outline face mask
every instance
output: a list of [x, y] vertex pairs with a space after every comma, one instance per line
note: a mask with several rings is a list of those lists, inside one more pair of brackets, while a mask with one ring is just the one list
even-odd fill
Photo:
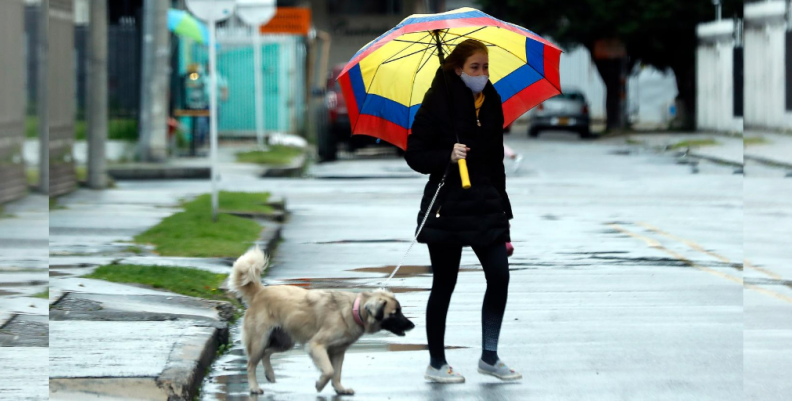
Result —
[[466, 86], [472, 90], [475, 95], [482, 92], [487, 83], [489, 78], [487, 75], [471, 76], [468, 75], [463, 71], [460, 77], [461, 77]]

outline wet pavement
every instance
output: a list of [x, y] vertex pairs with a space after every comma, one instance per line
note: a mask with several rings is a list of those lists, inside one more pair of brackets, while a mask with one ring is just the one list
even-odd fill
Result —
[[[789, 358], [762, 359], [762, 352], [784, 346], [782, 340], [757, 338], [757, 370], [743, 377], [743, 361], [754, 350], [743, 351], [744, 326], [751, 318], [769, 325], [792, 311], [791, 289], [757, 282], [754, 287], [742, 285], [744, 271], [769, 277], [761, 270], [743, 266], [743, 238], [767, 228], [746, 226], [744, 235], [743, 176], [731, 166], [702, 160], [691, 163], [672, 155], [626, 144], [623, 138], [581, 142], [573, 134], [557, 133], [530, 140], [514, 131], [506, 142], [525, 158], [518, 169], [507, 159], [507, 188], [513, 205], [512, 236], [516, 250], [512, 259], [510, 294], [500, 342], [500, 356], [525, 377], [520, 383], [503, 383], [475, 372], [480, 350], [480, 310], [486, 282], [473, 252], [463, 251], [462, 269], [450, 309], [446, 337], [448, 361], [468, 379], [463, 385], [431, 385], [422, 378], [426, 366], [425, 305], [431, 283], [427, 247], [418, 244], [405, 259], [406, 268], [389, 283], [403, 290], [396, 296], [417, 328], [401, 338], [388, 334], [368, 335], [352, 347], [344, 363], [343, 384], [356, 390], [354, 398], [370, 400], [495, 400], [536, 399], [603, 400], [622, 399], [743, 400], [743, 389], [757, 382], [759, 399], [784, 399], [784, 384], [765, 374], [771, 367], [780, 373], [789, 369]], [[291, 216], [266, 283], [358, 291], [379, 286], [409, 246], [425, 178], [406, 170], [402, 159], [355, 160], [312, 166], [309, 180], [252, 181], [241, 176], [223, 178], [223, 188], [275, 190], [288, 198]], [[301, 348], [273, 357], [277, 383], [267, 383], [261, 365], [257, 373], [265, 394], [249, 396], [238, 332], [232, 329], [235, 346], [216, 364], [202, 391], [202, 400], [264, 400], [341, 399], [329, 387], [317, 396], [313, 384], [319, 373]], [[760, 269], [773, 270], [789, 280], [791, 275], [777, 267], [786, 255], [762, 262]], [[743, 299], [757, 302], [757, 308], [772, 314], [743, 317]], [[770, 234], [769, 248], [780, 249], [780, 239]], [[783, 182], [774, 174], [766, 189]], [[392, 347], [402, 345], [411, 351], [394, 352]], [[790, 204], [778, 204], [787, 217]], [[780, 229], [784, 221], [767, 222]]]
[[19, 400], [48, 400], [48, 357], [49, 351], [48, 300], [31, 297], [46, 290], [48, 285], [48, 201], [45, 196], [30, 195], [23, 199], [5, 204], [0, 217], [0, 378], [0, 399]]
[[[383, 333], [365, 337], [351, 348], [345, 360], [343, 382], [365, 400], [513, 400], [517, 399], [596, 400], [628, 399], [737, 400], [782, 400], [792, 389], [783, 375], [791, 369], [792, 273], [787, 243], [792, 225], [792, 183], [785, 170], [745, 161], [745, 175], [728, 165], [665, 153], [626, 143], [623, 137], [580, 142], [572, 133], [553, 133], [529, 140], [517, 126], [506, 142], [524, 158], [519, 166], [507, 159], [507, 185], [514, 211], [510, 295], [499, 346], [502, 358], [525, 377], [520, 383], [506, 383], [475, 373], [481, 343], [480, 312], [486, 281], [474, 253], [464, 250], [461, 271], [450, 309], [446, 339], [448, 361], [468, 378], [464, 385], [431, 385], [422, 379], [426, 364], [425, 307], [431, 282], [427, 247], [417, 244], [405, 260], [405, 269], [389, 283], [416, 328], [403, 337]], [[11, 279], [0, 279], [0, 311], [32, 316], [11, 329], [40, 329], [35, 316], [46, 312], [49, 303], [64, 302], [54, 311], [47, 347], [5, 347], [0, 356], [29, 357], [21, 367], [0, 363], [0, 375], [34, 385], [24, 387], [0, 384], [0, 390], [29, 399], [46, 398], [47, 382], [22, 372], [45, 372], [48, 366], [31, 358], [57, 358], [48, 387], [61, 399], [85, 399], [82, 390], [101, 387], [106, 399], [156, 399], [163, 395], [153, 381], [136, 375], [163, 361], [162, 343], [185, 337], [185, 331], [209, 329], [218, 313], [199, 306], [149, 302], [163, 292], [80, 278], [97, 266], [119, 260], [155, 260], [129, 249], [132, 236], [171, 214], [181, 198], [210, 191], [208, 181], [120, 181], [116, 189], [101, 192], [80, 190], [64, 198], [65, 208], [50, 214], [49, 255], [41, 248], [40, 234], [22, 235], [40, 224], [47, 212], [11, 211], [37, 224], [2, 219], [16, 229], [0, 256], [0, 266]], [[357, 291], [378, 288], [402, 257], [411, 240], [425, 177], [410, 171], [400, 158], [379, 157], [311, 166], [308, 179], [261, 179], [249, 169], [231, 168], [222, 170], [221, 190], [270, 191], [288, 199], [290, 217], [266, 283]], [[201, 393], [202, 400], [324, 400], [353, 398], [335, 396], [330, 386], [317, 395], [313, 385], [319, 373], [303, 350], [296, 349], [273, 357], [277, 383], [267, 383], [260, 365], [258, 375], [265, 395], [249, 397], [237, 327], [229, 328], [234, 346], [215, 363]], [[107, 384], [90, 376], [112, 361], [115, 353], [139, 349], [152, 361], [129, 364], [130, 377]], [[71, 363], [68, 349], [79, 355], [81, 344], [102, 342], [91, 334], [120, 319], [130, 328], [118, 331], [117, 344], [103, 344]], [[51, 280], [50, 301], [30, 298], [15, 284], [31, 273], [38, 282]], [[158, 264], [178, 266], [201, 263], [183, 258], [156, 258]], [[224, 271], [229, 261], [213, 260], [200, 265], [208, 271]], [[65, 335], [76, 321], [87, 328], [82, 339]], [[98, 306], [105, 314], [95, 321], [78, 317]], [[183, 328], [173, 315], [185, 316], [191, 326]], [[48, 256], [53, 275], [42, 274]]]

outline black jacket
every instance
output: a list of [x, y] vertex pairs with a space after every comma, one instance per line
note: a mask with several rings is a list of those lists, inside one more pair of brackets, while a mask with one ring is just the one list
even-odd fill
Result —
[[[473, 93], [455, 73], [447, 73], [439, 68], [430, 88], [426, 93], [421, 106], [416, 114], [404, 159], [411, 168], [423, 174], [431, 174], [425, 189], [418, 217], [419, 227], [439, 183], [448, 168], [448, 174], [424, 228], [419, 235], [418, 241], [424, 243], [482, 246], [510, 241], [508, 220], [513, 217], [510, 203], [505, 188], [505, 180], [503, 142], [503, 125], [504, 121], [501, 98], [489, 81], [484, 90], [485, 100], [479, 112], [480, 128], [477, 123]], [[454, 143], [458, 143], [456, 133], [459, 137], [459, 141], [471, 149], [466, 157], [472, 188], [462, 189], [458, 165], [451, 163], [450, 159]]]

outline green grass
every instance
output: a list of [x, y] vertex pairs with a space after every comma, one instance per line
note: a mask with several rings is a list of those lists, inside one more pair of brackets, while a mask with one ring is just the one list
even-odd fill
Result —
[[49, 289], [47, 289], [47, 290], [40, 293], [37, 293], [31, 297], [44, 299], [49, 299]]
[[84, 278], [97, 279], [119, 283], [133, 283], [142, 284], [157, 289], [165, 290], [184, 295], [212, 300], [231, 301], [219, 287], [228, 276], [224, 274], [218, 274], [191, 268], [135, 265], [113, 264], [101, 266]]
[[59, 210], [66, 209], [66, 207], [58, 204], [58, 198], [56, 197], [49, 197], [49, 210]]
[[[137, 129], [138, 124], [136, 119], [122, 118], [108, 119], [108, 139], [113, 140], [117, 140], [136, 141], [138, 136]], [[37, 116], [26, 116], [26, 138], [38, 138], [38, 120]], [[87, 137], [87, 124], [85, 120], [75, 120], [74, 130], [76, 140], [85, 140]]]
[[713, 139], [702, 139], [698, 140], [685, 140], [670, 146], [670, 149], [680, 149], [694, 147], [711, 146], [716, 145], [719, 143]]
[[644, 141], [634, 139], [630, 138], [627, 138], [625, 142], [629, 145], [640, 145], [644, 144]]
[[748, 146], [764, 144], [768, 144], [771, 142], [766, 139], [762, 137], [751, 137], [749, 138], [744, 138], [743, 141], [744, 142], [744, 146]]
[[273, 165], [287, 165], [296, 157], [303, 153], [303, 149], [298, 147], [285, 146], [281, 145], [271, 145], [268, 151], [254, 151], [242, 152], [237, 154], [237, 161], [241, 163], [251, 163]]
[[26, 169], [26, 173], [27, 181], [29, 186], [38, 186], [39, 184], [39, 173], [37, 169]]
[[[157, 253], [164, 256], [211, 257], [237, 257], [242, 254], [257, 240], [262, 228], [259, 223], [252, 220], [223, 213], [219, 213], [217, 223], [211, 220], [211, 199], [208, 193], [183, 204], [185, 210], [169, 217], [145, 232], [135, 237], [135, 242], [154, 245]], [[265, 204], [269, 197], [269, 193], [255, 193], [221, 192], [219, 196], [220, 202], [219, 207], [223, 212], [236, 211], [268, 213], [273, 209]]]

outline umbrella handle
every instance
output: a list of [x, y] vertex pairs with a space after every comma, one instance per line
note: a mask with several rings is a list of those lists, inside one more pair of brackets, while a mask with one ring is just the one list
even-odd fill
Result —
[[472, 186], [469, 179], [469, 175], [467, 167], [466, 161], [467, 160], [463, 159], [458, 160], [458, 161], [460, 176], [461, 176], [462, 186], [464, 189], [468, 189]]

